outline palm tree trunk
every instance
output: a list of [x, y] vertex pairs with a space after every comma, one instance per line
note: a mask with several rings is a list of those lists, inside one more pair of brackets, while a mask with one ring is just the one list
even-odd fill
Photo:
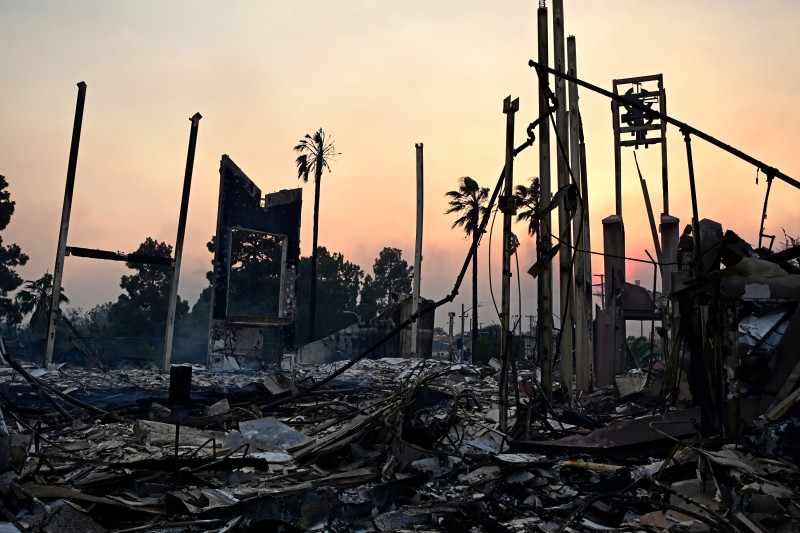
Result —
[[473, 232], [473, 245], [474, 249], [473, 260], [473, 272], [472, 287], [473, 291], [472, 306], [472, 318], [471, 357], [473, 364], [477, 346], [478, 332], [478, 264], [478, 253], [477, 246], [478, 234], [477, 230]]
[[320, 146], [318, 152], [318, 157], [315, 169], [315, 191], [312, 250], [311, 267], [310, 301], [308, 342], [313, 342], [315, 338], [316, 292], [317, 276], [317, 256], [318, 234], [319, 205], [322, 168], [322, 146]]

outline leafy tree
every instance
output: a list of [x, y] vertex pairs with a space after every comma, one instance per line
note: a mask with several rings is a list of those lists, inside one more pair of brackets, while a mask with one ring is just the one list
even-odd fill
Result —
[[[127, 267], [135, 271], [135, 274], [122, 276], [120, 286], [125, 290], [111, 306], [108, 313], [109, 333], [114, 336], [150, 338], [162, 339], [165, 331], [171, 278], [171, 268], [167, 265], [126, 263]], [[136, 253], [160, 257], [172, 257], [172, 246], [163, 242], [159, 242], [149, 237], [137, 248]], [[178, 298], [176, 309], [176, 319], [188, 312], [188, 302]]]
[[[217, 295], [228, 299], [228, 314], [242, 316], [277, 316], [278, 312], [280, 284], [280, 271], [282, 251], [281, 237], [256, 232], [236, 230], [232, 232], [230, 276], [227, 295]], [[213, 271], [209, 271], [205, 274], [210, 284], [202, 290], [190, 312], [176, 323], [177, 330], [182, 337], [206, 336], [209, 324]], [[213, 257], [216, 247], [216, 239], [213, 235], [206, 245]]]
[[181, 321], [176, 321], [176, 337], [191, 338], [204, 338], [208, 336], [209, 327], [211, 296], [212, 287], [209, 285], [203, 289], [199, 295], [197, 300], [191, 307], [190, 311], [182, 317]]
[[364, 281], [361, 288], [359, 302], [356, 308], [356, 311], [362, 319], [367, 320], [375, 317], [378, 313], [378, 302], [383, 292], [377, 284], [371, 274], [366, 274]]
[[[316, 280], [318, 285], [317, 306], [320, 312], [316, 328], [318, 337], [323, 337], [335, 332], [353, 323], [352, 313], [355, 309], [364, 272], [358, 265], [345, 260], [344, 256], [337, 252], [331, 253], [324, 247], [319, 247], [317, 276]], [[303, 335], [304, 327], [310, 319], [310, 308], [307, 288], [311, 283], [310, 273], [312, 262], [310, 257], [302, 257], [299, 262], [298, 271], [297, 329], [296, 344], [304, 344], [316, 339]]]
[[[651, 343], [649, 337], [645, 336], [628, 336], [626, 341], [630, 351], [628, 362], [631, 366], [636, 366], [643, 367], [649, 364], [650, 351]], [[655, 362], [656, 361], [661, 359], [659, 342], [653, 343], [654, 352], [653, 357]], [[630, 358], [631, 353], [636, 361], [631, 361]]]
[[110, 311], [113, 306], [113, 302], [104, 302], [106, 303], [96, 305], [86, 313], [84, 318], [89, 336], [105, 336], [107, 332], [110, 323], [109, 318]]
[[500, 357], [501, 329], [498, 324], [492, 324], [483, 328], [479, 331], [473, 330], [472, 338], [478, 341], [473, 343], [472, 359], [473, 363], [480, 364], [487, 364], [492, 357]]
[[[3, 245], [0, 236], [0, 318], [10, 324], [17, 324], [21, 322], [22, 315], [14, 301], [7, 295], [16, 289], [24, 282], [13, 268], [27, 264], [28, 256], [22, 252], [18, 244]], [[15, 210], [15, 202], [10, 200], [10, 192], [6, 189], [8, 185], [5, 176], [0, 175], [0, 231], [4, 230], [8, 225]]]
[[[19, 311], [23, 316], [32, 313], [30, 320], [31, 333], [36, 337], [40, 337], [45, 336], [49, 320], [49, 315], [53, 294], [53, 275], [49, 273], [45, 273], [42, 277], [37, 280], [27, 280], [24, 287], [15, 296], [15, 300], [18, 305]], [[61, 293], [59, 296], [59, 304], [64, 303], [69, 303], [69, 299], [64, 293], [64, 288], [61, 286]]]
[[[460, 179], [459, 189], [447, 192], [446, 195], [449, 199], [449, 207], [445, 214], [453, 213], [459, 216], [453, 224], [452, 228], [461, 227], [465, 233], [465, 238], [473, 237], [473, 246], [477, 246], [480, 237], [479, 232], [480, 221], [487, 211], [486, 203], [488, 199], [489, 189], [484, 187], [480, 187], [476, 181], [466, 175]], [[478, 332], [478, 290], [477, 286], [478, 272], [478, 260], [477, 249], [472, 259], [473, 270], [472, 283], [473, 294], [472, 311], [472, 330]], [[472, 350], [474, 354], [477, 347], [477, 334], [472, 337]]]
[[402, 251], [397, 248], [385, 247], [376, 259], [373, 266], [373, 276], [367, 275], [362, 286], [359, 308], [359, 314], [365, 319], [374, 317], [377, 313], [390, 306], [402, 294], [410, 294], [413, 278], [413, 266], [409, 266], [407, 262], [402, 257]]
[[540, 208], [540, 181], [538, 177], [532, 177], [530, 186], [526, 186], [521, 184], [516, 186], [515, 194], [517, 205], [523, 208], [517, 213], [516, 222], [528, 221], [528, 234], [532, 237], [538, 234], [539, 230], [539, 221], [536, 217]]
[[246, 231], [234, 231], [232, 237], [230, 278], [228, 288], [228, 314], [232, 316], [277, 316], [279, 303], [280, 279], [282, 252], [282, 240], [279, 236]]
[[331, 171], [329, 163], [337, 155], [334, 147], [332, 138], [326, 136], [321, 128], [312, 135], [306, 134], [293, 149], [301, 153], [296, 160], [298, 179], [308, 182], [310, 172], [314, 173], [315, 191], [313, 235], [311, 266], [310, 301], [309, 305], [310, 315], [308, 329], [310, 338], [314, 338], [316, 310], [316, 289], [318, 230], [319, 204], [322, 170], [326, 168]]

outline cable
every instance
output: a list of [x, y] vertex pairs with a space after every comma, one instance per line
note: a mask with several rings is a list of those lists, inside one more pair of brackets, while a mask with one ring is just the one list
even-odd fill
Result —
[[631, 261], [645, 263], [651, 265], [655, 263], [660, 266], [664, 266], [677, 265], [677, 262], [661, 262], [641, 259], [601, 252], [598, 252], [590, 250], [579, 249], [573, 245], [569, 245], [557, 237], [553, 238], [560, 244], [566, 245], [575, 251], [580, 252], [607, 257], [609, 257]]
[[493, 229], [496, 216], [498, 210], [496, 207], [493, 211], [492, 222], [490, 227], [488, 249], [488, 266], [489, 282], [490, 294], [492, 301], [494, 307], [499, 320], [502, 324], [502, 319], [501, 314], [498, 308], [496, 303], [496, 299], [493, 292], [492, 274], [491, 263], [491, 250], [493, 233]]

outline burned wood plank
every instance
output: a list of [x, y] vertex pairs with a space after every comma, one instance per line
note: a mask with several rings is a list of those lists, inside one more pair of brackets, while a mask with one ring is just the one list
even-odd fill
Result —
[[79, 257], [118, 261], [141, 264], [166, 265], [171, 266], [173, 262], [172, 258], [136, 253], [127, 254], [120, 252], [116, 252], [71, 246], [66, 247], [68, 255]]

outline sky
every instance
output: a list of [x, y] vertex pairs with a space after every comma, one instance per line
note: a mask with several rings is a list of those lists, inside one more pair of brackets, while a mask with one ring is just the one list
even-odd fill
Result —
[[[514, 143], [524, 141], [526, 125], [538, 116], [537, 81], [527, 62], [536, 56], [536, 1], [415, 0], [386, 2], [372, 0], [284, 2], [244, 1], [0, 1], [0, 173], [6, 176], [17, 211], [2, 236], [5, 243], [17, 242], [31, 259], [19, 272], [26, 279], [36, 279], [54, 266], [78, 82], [88, 83], [68, 245], [132, 253], [147, 236], [175, 244], [191, 115], [201, 112], [179, 293], [192, 304], [205, 284], [211, 258], [204, 245], [215, 231], [220, 157], [226, 153], [265, 193], [299, 186], [292, 148], [302, 136], [321, 127], [332, 136], [339, 154], [322, 180], [319, 243], [369, 272], [382, 247], [398, 247], [413, 264], [415, 229], [415, 142], [424, 144], [424, 231], [421, 287], [423, 296], [437, 301], [449, 292], [470, 245], [446, 211], [445, 192], [457, 188], [459, 177], [470, 176], [484, 186], [494, 186], [504, 163], [505, 123], [501, 102], [508, 94], [520, 99]], [[790, 0], [755, 2], [728, 0], [650, 2], [566, 0], [565, 33], [576, 36], [578, 77], [610, 90], [613, 79], [663, 73], [669, 114], [799, 179], [800, 158], [795, 135], [800, 118], [797, 102], [800, 4]], [[700, 217], [714, 219], [752, 243], [756, 243], [766, 186], [753, 167], [696, 138], [693, 148]], [[609, 100], [581, 89], [580, 105], [586, 136], [592, 249], [602, 251], [602, 219], [614, 212], [613, 134]], [[117, 297], [124, 263], [68, 257], [62, 282], [73, 305], [86, 309]], [[629, 256], [644, 258], [653, 247], [631, 148], [623, 151], [623, 207]], [[688, 223], [691, 218], [686, 153], [680, 131], [667, 129], [671, 214]], [[487, 235], [479, 252], [481, 324], [498, 322], [488, 281], [490, 255], [494, 294], [499, 308], [501, 221], [498, 216], [491, 246]], [[772, 189], [765, 233], [800, 235], [799, 190], [777, 180]], [[522, 242], [519, 252], [522, 315], [535, 315], [536, 282], [524, 272], [534, 263], [535, 248], [522, 226], [514, 227]], [[637, 151], [658, 217], [661, 204], [659, 150]], [[515, 183], [526, 183], [539, 172], [537, 147], [521, 153], [515, 160]], [[310, 255], [314, 185], [304, 185], [301, 254]], [[437, 311], [436, 325], [445, 326], [448, 312], [472, 306], [468, 279], [454, 302]], [[652, 267], [628, 262], [628, 279], [651, 285]], [[520, 298], [515, 287], [511, 308], [518, 314]], [[601, 259], [594, 258], [593, 272], [601, 273]]]

